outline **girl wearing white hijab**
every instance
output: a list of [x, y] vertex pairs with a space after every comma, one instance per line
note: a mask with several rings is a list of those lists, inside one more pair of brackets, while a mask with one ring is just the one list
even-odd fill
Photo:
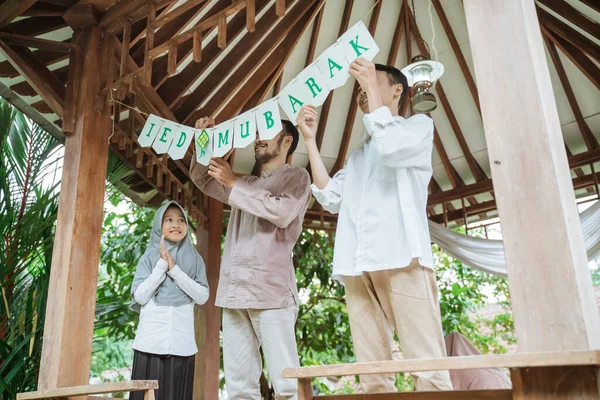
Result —
[[[132, 380], [159, 380], [159, 388], [155, 393], [157, 400], [191, 400], [193, 391], [194, 357], [198, 350], [196, 346], [194, 330], [194, 304], [203, 304], [208, 300], [209, 292], [203, 260], [194, 247], [188, 232], [188, 222], [183, 209], [176, 202], [171, 201], [159, 208], [154, 218], [152, 230], [148, 247], [138, 264], [134, 277], [131, 293], [134, 301], [134, 307], [140, 314], [139, 325], [133, 345], [134, 356]], [[143, 392], [133, 392], [130, 398], [134, 400], [143, 400]]]

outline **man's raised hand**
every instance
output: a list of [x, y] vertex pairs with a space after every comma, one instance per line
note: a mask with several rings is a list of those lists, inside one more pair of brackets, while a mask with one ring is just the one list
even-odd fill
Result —
[[223, 185], [227, 187], [232, 188], [237, 181], [237, 176], [233, 172], [229, 163], [224, 160], [220, 158], [212, 158], [210, 162], [208, 174], [219, 182]]
[[211, 128], [215, 126], [215, 120], [212, 118], [208, 117], [204, 117], [199, 119], [198, 119], [195, 124], [195, 128], [198, 129], [202, 129]]

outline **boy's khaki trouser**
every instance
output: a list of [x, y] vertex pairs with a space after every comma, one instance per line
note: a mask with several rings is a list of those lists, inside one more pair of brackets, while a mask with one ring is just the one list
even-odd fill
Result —
[[[397, 332], [404, 357], [412, 359], [422, 358], [439, 358], [446, 357], [446, 352], [442, 329], [435, 272], [418, 264], [417, 259], [413, 259], [410, 265], [404, 268], [363, 273], [362, 276], [343, 276], [346, 289], [346, 298], [351, 330], [357, 361], [363, 362], [392, 360], [393, 329]], [[453, 390], [448, 371], [412, 372], [417, 391]], [[388, 375], [365, 375], [360, 377], [362, 390], [367, 393], [394, 392], [395, 377], [392, 373]]]

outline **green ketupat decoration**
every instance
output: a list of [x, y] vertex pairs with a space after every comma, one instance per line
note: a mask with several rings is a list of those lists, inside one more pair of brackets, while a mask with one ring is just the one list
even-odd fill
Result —
[[199, 136], [197, 140], [198, 145], [202, 148], [205, 148], [209, 142], [209, 136], [206, 131], [207, 130], [203, 130], [201, 134]]

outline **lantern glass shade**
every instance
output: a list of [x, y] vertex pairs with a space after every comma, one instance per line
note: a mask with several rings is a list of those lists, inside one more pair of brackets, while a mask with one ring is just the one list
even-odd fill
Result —
[[432, 80], [431, 77], [432, 68], [426, 64], [419, 64], [410, 70], [411, 72], [413, 84], [414, 86], [420, 82], [428, 82], [430, 85]]

